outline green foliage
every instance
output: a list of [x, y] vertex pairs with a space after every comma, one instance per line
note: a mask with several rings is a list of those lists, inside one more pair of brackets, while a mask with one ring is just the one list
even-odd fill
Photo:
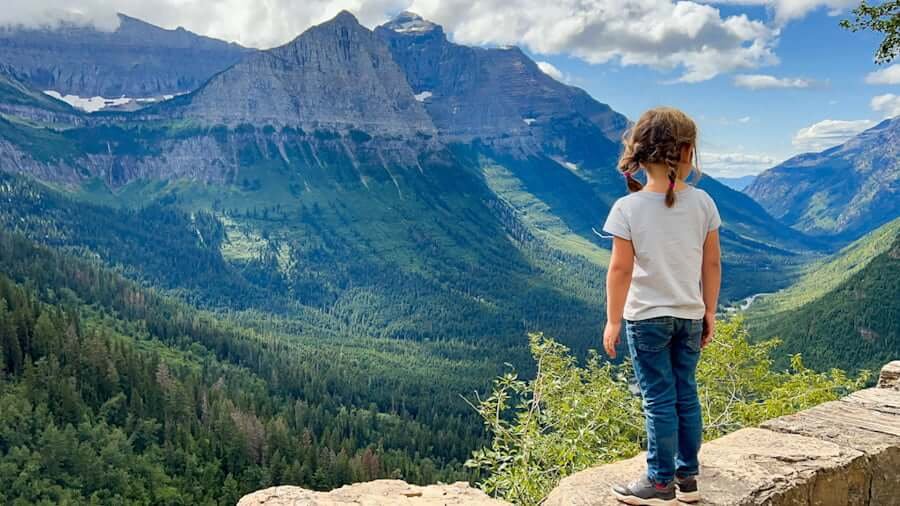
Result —
[[900, 54], [900, 0], [888, 0], [876, 5], [871, 5], [864, 0], [853, 10], [854, 20], [841, 20], [841, 26], [852, 31], [865, 30], [870, 30], [884, 34], [884, 38], [876, 52], [874, 60], [878, 63], [889, 63]]
[[475, 407], [493, 438], [491, 446], [476, 451], [466, 465], [489, 474], [480, 485], [489, 493], [501, 496], [512, 503], [522, 505], [535, 504], [564, 476], [599, 462], [609, 462], [633, 455], [639, 450], [640, 434], [643, 429], [640, 423], [640, 403], [629, 391], [626, 379], [620, 370], [592, 354], [585, 368], [579, 368], [567, 348], [540, 334], [531, 334], [531, 348], [537, 367], [537, 376], [532, 380], [521, 379], [516, 373], [508, 373], [495, 381], [493, 392]]
[[[881, 367], [885, 362], [896, 359], [900, 343], [900, 229], [900, 220], [896, 220], [865, 237], [861, 242], [823, 266], [821, 271], [811, 274], [798, 290], [788, 290], [784, 295], [780, 294], [770, 302], [764, 298], [760, 307], [749, 312], [751, 330], [756, 337], [777, 336], [783, 340], [785, 350], [791, 353], [802, 353], [812, 367], [819, 369], [838, 367], [850, 370]], [[800, 303], [790, 303], [795, 292]], [[803, 293], [806, 286], [813, 296]]]
[[[630, 390], [628, 364], [613, 367], [594, 354], [582, 368], [563, 346], [539, 334], [532, 334], [531, 348], [538, 372], [533, 380], [520, 379], [515, 373], [509, 373], [495, 380], [493, 392], [474, 406], [493, 437], [491, 445], [476, 451], [466, 464], [487, 475], [480, 484], [484, 490], [519, 505], [537, 505], [561, 478], [587, 467], [632, 456], [640, 450], [645, 438], [639, 399]], [[865, 372], [851, 379], [841, 370], [819, 373], [806, 368], [796, 354], [788, 371], [774, 370], [772, 355], [778, 351], [778, 341], [751, 344], [741, 318], [736, 318], [718, 325], [716, 339], [704, 351], [698, 370], [699, 392], [705, 420], [705, 435], [707, 439], [837, 398], [863, 386], [869, 377]]]
[[[264, 486], [286, 483], [325, 490], [356, 481], [395, 476], [417, 483], [466, 479], [460, 461], [483, 440], [473, 419], [448, 402], [449, 392], [480, 388], [476, 379], [492, 369], [470, 369], [461, 359], [419, 358], [420, 365], [396, 349], [380, 353], [385, 343], [319, 339], [256, 332], [164, 298], [94, 264], [58, 254], [6, 233], [0, 233], [0, 428], [0, 488], [4, 504], [234, 504], [240, 495]], [[446, 343], [441, 349], [448, 357], [458, 352]]]

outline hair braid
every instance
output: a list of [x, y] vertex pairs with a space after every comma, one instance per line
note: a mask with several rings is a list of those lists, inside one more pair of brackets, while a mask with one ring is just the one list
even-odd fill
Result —
[[[695, 123], [684, 113], [674, 108], [662, 107], [646, 111], [623, 137], [623, 151], [618, 163], [618, 169], [624, 174], [629, 192], [640, 191], [644, 187], [634, 176], [645, 164], [663, 164], [668, 167], [667, 174], [669, 185], [665, 195], [665, 202], [668, 207], [672, 207], [676, 201], [675, 186], [679, 176], [677, 167], [681, 162], [681, 155], [685, 146], [692, 147], [696, 161], [697, 128]], [[695, 164], [692, 168], [693, 172], [699, 175], [699, 170]]]
[[666, 192], [665, 199], [665, 203], [667, 207], [673, 207], [675, 200], [675, 188], [677, 176], [677, 171], [674, 165], [668, 165], [667, 176], [669, 180], [669, 185]]

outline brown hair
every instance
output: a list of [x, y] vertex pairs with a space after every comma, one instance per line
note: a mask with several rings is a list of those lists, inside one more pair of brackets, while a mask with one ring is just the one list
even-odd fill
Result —
[[634, 176], [644, 164], [651, 163], [665, 164], [668, 168], [667, 176], [670, 182], [666, 195], [665, 202], [668, 207], [673, 207], [675, 200], [674, 186], [678, 175], [677, 165], [681, 162], [681, 153], [684, 146], [692, 146], [694, 153], [694, 164], [692, 171], [699, 175], [697, 149], [697, 127], [693, 120], [680, 110], [669, 107], [660, 107], [646, 111], [626, 133], [623, 138], [624, 150], [617, 165], [627, 179], [627, 185], [630, 192], [640, 191], [643, 186]]

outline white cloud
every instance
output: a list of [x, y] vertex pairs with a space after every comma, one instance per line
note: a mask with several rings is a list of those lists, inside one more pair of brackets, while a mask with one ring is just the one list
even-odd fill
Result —
[[559, 81], [564, 82], [565, 80], [563, 73], [556, 67], [550, 63], [545, 61], [537, 61], [537, 65], [542, 72]]
[[859, 0], [704, 0], [708, 3], [715, 4], [748, 5], [764, 5], [772, 10], [777, 24], [782, 25], [794, 19], [799, 19], [816, 10], [822, 8], [828, 9], [828, 15], [835, 16], [840, 14], [849, 7], [854, 7], [859, 4]]
[[237, 41], [246, 46], [266, 48], [283, 44], [291, 40], [311, 26], [326, 21], [345, 9], [354, 13], [363, 24], [372, 27], [389, 19], [389, 14], [396, 13], [409, 6], [411, 0], [269, 0], [254, 2], [239, 0], [1, 0], [3, 5], [0, 9], [0, 25], [23, 25], [33, 27], [56, 26], [63, 21], [112, 30], [118, 26], [117, 11], [168, 28], [182, 26], [194, 32], [230, 41]]
[[792, 145], [800, 151], [809, 152], [821, 151], [833, 146], [841, 144], [864, 130], [872, 127], [875, 123], [870, 120], [853, 120], [849, 121], [826, 119], [797, 131], [792, 140]]
[[623, 65], [646, 65], [665, 70], [680, 70], [678, 81], [693, 82], [706, 80], [724, 72], [752, 68], [777, 61], [772, 49], [778, 33], [763, 23], [741, 15], [722, 17], [717, 8], [689, 1], [649, 0], [559, 0], [552, 2], [541, 0], [484, 0], [474, 3], [467, 0], [414, 0], [410, 9], [446, 26], [456, 41], [468, 44], [520, 44], [539, 54], [568, 54], [591, 63], [619, 62]]
[[894, 64], [890, 66], [880, 70], [869, 73], [865, 78], [866, 84], [885, 85], [900, 84], [900, 64]]
[[762, 74], [742, 74], [734, 77], [734, 85], [753, 90], [779, 88], [807, 88], [815, 84], [811, 80], [799, 78], [779, 78], [774, 76]]
[[740, 118], [739, 117], [738, 122], [744, 124], [748, 123], [753, 119], [749, 116], [745, 116], [745, 117]]
[[567, 54], [592, 63], [617, 62], [623, 65], [645, 65], [678, 73], [677, 82], [699, 82], [723, 73], [777, 63], [773, 50], [779, 31], [745, 15], [724, 16], [712, 5], [686, 0], [482, 0], [334, 0], [268, 0], [257, 2], [242, 0], [34, 0], [3, 0], [0, 24], [52, 25], [79, 17], [82, 23], [113, 29], [116, 23], [115, 12], [120, 11], [168, 28], [182, 26], [195, 32], [256, 47], [269, 47], [287, 42], [310, 26], [329, 19], [343, 9], [351, 11], [368, 27], [384, 22], [393, 13], [409, 9], [443, 25], [456, 41], [467, 44], [521, 45], [538, 54]]
[[701, 153], [700, 159], [702, 171], [709, 173], [714, 176], [725, 177], [737, 177], [746, 175], [757, 174], [779, 163], [776, 158], [765, 154], [731, 153]]
[[872, 98], [870, 104], [871, 107], [874, 111], [883, 113], [887, 117], [900, 116], [900, 96], [888, 93], [890, 94], [879, 95]]

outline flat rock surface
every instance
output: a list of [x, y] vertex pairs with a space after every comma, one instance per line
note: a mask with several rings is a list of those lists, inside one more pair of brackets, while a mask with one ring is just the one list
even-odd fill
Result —
[[469, 505], [474, 506], [509, 506], [508, 503], [491, 498], [481, 491], [471, 487], [465, 482], [443, 485], [417, 486], [398, 480], [377, 480], [375, 481], [350, 485], [328, 492], [316, 492], [293, 486], [280, 486], [261, 490], [243, 497], [237, 506], [386, 506], [390, 505], [435, 506]]
[[[863, 493], [867, 486], [862, 453], [833, 443], [799, 435], [774, 432], [750, 427], [703, 445], [701, 453], [702, 466], [700, 479], [703, 501], [698, 504], [721, 505], [791, 504], [830, 504], [839, 505], [858, 504], [851, 499], [853, 494]], [[645, 470], [644, 453], [632, 459], [586, 470], [564, 479], [545, 501], [546, 506], [578, 506], [619, 504], [609, 491], [613, 484], [630, 481]], [[814, 495], [826, 495], [837, 501], [820, 503], [805, 500]]]

